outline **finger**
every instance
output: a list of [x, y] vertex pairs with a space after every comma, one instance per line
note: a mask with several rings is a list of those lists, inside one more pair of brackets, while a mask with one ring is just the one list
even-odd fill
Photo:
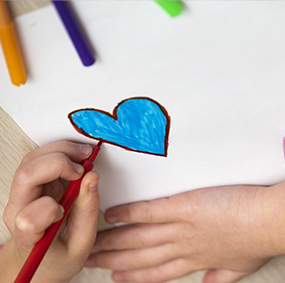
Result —
[[94, 251], [99, 252], [97, 251], [105, 250], [103, 251], [111, 250], [136, 249], [152, 247], [162, 245], [168, 243], [174, 242], [176, 237], [177, 231], [179, 231], [179, 224], [173, 223], [168, 223], [164, 224], [141, 224], [122, 227], [107, 231], [98, 233], [94, 247]]
[[106, 269], [119, 270], [132, 270], [152, 267], [158, 265], [162, 264], [169, 261], [181, 256], [183, 251], [177, 249], [175, 244], [171, 243], [159, 246], [150, 248], [140, 249], [127, 250], [115, 251], [99, 252], [94, 254], [91, 254], [86, 263], [86, 266], [91, 267], [98, 267]]
[[70, 254], [80, 254], [85, 253], [86, 260], [95, 241], [97, 232], [97, 221], [99, 209], [100, 201], [98, 190], [99, 174], [93, 171], [91, 171], [85, 175], [82, 181], [79, 195], [72, 208], [69, 215], [68, 220], [66, 235], [67, 246]]
[[42, 192], [42, 184], [48, 183], [60, 177], [69, 180], [75, 180], [80, 178], [84, 169], [80, 164], [74, 163], [66, 156], [60, 153], [52, 153], [47, 155], [41, 156], [19, 167], [16, 173], [11, 187], [10, 196], [6, 211], [11, 222], [13, 222], [16, 213], [31, 202], [40, 197]]
[[60, 220], [63, 216], [64, 211], [63, 207], [56, 202], [53, 198], [46, 196], [38, 199], [29, 204], [19, 211], [16, 217], [15, 222], [15, 230], [13, 236], [19, 246], [24, 249], [28, 249], [34, 244], [41, 239], [44, 234], [44, 232], [51, 224]]
[[80, 162], [84, 159], [85, 159], [91, 154], [92, 150], [92, 149], [91, 145], [85, 144], [79, 144], [71, 142], [65, 141], [59, 141], [61, 142], [56, 142], [37, 149], [29, 153], [23, 158], [22, 163], [23, 164], [29, 162], [34, 159], [47, 154], [54, 153], [61, 153], [67, 156], [72, 160], [75, 162]]
[[173, 222], [177, 221], [182, 220], [181, 215], [186, 215], [186, 210], [184, 206], [179, 201], [178, 197], [173, 197], [169, 198], [164, 198], [151, 201], [147, 202], [141, 202], [124, 205], [115, 207], [110, 209], [106, 211], [105, 218], [108, 223], [115, 223], [119, 222], [132, 223], [158, 223]]
[[228, 270], [220, 269], [214, 269], [216, 270], [211, 270], [207, 272], [204, 278], [203, 283], [233, 283], [239, 280], [249, 274], [246, 272], [241, 272]]
[[194, 271], [187, 260], [180, 258], [151, 268], [139, 270], [129, 271], [115, 271], [112, 276], [116, 282], [134, 282], [143, 283], [147, 282], [149, 283], [156, 282], [154, 283], [164, 282], [180, 277], [184, 276]]

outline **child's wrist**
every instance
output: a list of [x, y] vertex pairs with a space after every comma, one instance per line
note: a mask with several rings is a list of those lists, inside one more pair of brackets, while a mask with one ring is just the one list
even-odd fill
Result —
[[[22, 267], [25, 262], [27, 257], [30, 254], [27, 252], [22, 250], [18, 247], [13, 239], [10, 239], [8, 243], [5, 245], [5, 249], [7, 249], [7, 251], [5, 251], [5, 253], [9, 259], [11, 269], [9, 272], [12, 276], [14, 280], [20, 271]], [[31, 281], [31, 283], [51, 283], [50, 279], [48, 278], [44, 275], [38, 270], [35, 274]], [[67, 283], [70, 281], [68, 280], [61, 281], [63, 280], [55, 281], [53, 279], [52, 283]], [[9, 281], [7, 279], [7, 282], [13, 281]], [[46, 275], [49, 277], [49, 274]]]

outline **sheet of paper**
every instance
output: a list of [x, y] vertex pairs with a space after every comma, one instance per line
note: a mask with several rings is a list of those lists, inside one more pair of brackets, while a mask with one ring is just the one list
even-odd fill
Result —
[[100, 193], [102, 210], [119, 204], [173, 195], [181, 192], [205, 187], [238, 184], [260, 184], [269, 185], [282, 181], [285, 175], [282, 142], [285, 130], [285, 2], [267, 1], [213, 1], [186, 1], [186, 12], [176, 18], [171, 18], [152, 1], [76, 1], [73, 5], [95, 51], [97, 63], [89, 68], [83, 67], [52, 5], [20, 17], [16, 21], [28, 72], [28, 83], [18, 88], [10, 84], [2, 53], [0, 55], [0, 97], [1, 105], [34, 141], [41, 146], [60, 140], [69, 140], [94, 144], [96, 141], [83, 136], [75, 131], [67, 117], [69, 113], [77, 109], [94, 108], [111, 113], [118, 103], [125, 99], [138, 96], [151, 98], [160, 103], [167, 111], [171, 118], [168, 153], [167, 157], [134, 152], [104, 143], [94, 168], [101, 174]]

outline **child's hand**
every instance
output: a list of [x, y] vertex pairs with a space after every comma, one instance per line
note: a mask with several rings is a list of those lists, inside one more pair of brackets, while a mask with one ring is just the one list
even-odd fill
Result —
[[[58, 203], [65, 189], [59, 180], [61, 178], [68, 180], [76, 180], [80, 178], [83, 172], [83, 168], [79, 163], [90, 155], [92, 151], [92, 147], [88, 145], [83, 145], [67, 142], [58, 142], [38, 149], [28, 154], [23, 160], [16, 173], [11, 187], [10, 198], [4, 213], [4, 220], [12, 236], [10, 242], [4, 246], [6, 253], [10, 252], [14, 272], [18, 273], [34, 244], [42, 238], [45, 230], [53, 223], [61, 219], [63, 215], [63, 209]], [[32, 282], [48, 282], [56, 283], [67, 282], [82, 269], [94, 243], [97, 231], [97, 219], [99, 207], [99, 197], [97, 188], [100, 175], [91, 171], [83, 178], [79, 195], [72, 208], [61, 230], [60, 234], [50, 247], [35, 275]], [[10, 272], [1, 270], [1, 275]], [[17, 274], [13, 274], [14, 280]]]
[[211, 269], [204, 278], [204, 283], [230, 283], [256, 271], [272, 257], [276, 255], [284, 254], [284, 219], [284, 197], [284, 183], [273, 187], [241, 186], [221, 187], [197, 190], [181, 194], [173, 197], [151, 201], [119, 206], [107, 211], [105, 217], [108, 223], [122, 222], [139, 224], [119, 228], [98, 234], [95, 247], [86, 264], [89, 267], [95, 266], [114, 270], [113, 276], [114, 280], [122, 282], [163, 282], [186, 275], [197, 270]]

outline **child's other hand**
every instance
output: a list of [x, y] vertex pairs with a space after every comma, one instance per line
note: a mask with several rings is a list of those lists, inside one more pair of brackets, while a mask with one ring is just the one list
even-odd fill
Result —
[[186, 275], [197, 270], [209, 270], [204, 279], [203, 283], [232, 283], [245, 276], [254, 272], [267, 262], [270, 258], [276, 255], [284, 254], [284, 198], [284, 183], [273, 187], [249, 186], [241, 186], [221, 187], [197, 190], [181, 194], [168, 198], [119, 206], [107, 211], [105, 217], [108, 223], [122, 222], [138, 224], [118, 228], [98, 234], [95, 247], [86, 264], [89, 268], [95, 266], [114, 270], [113, 276], [114, 280], [122, 282], [163, 282]]
[[[46, 229], [53, 223], [61, 219], [63, 215], [63, 208], [57, 203], [65, 190], [59, 179], [76, 180], [82, 176], [83, 168], [79, 163], [90, 155], [92, 151], [92, 146], [65, 142], [58, 142], [38, 149], [30, 153], [25, 157], [17, 170], [12, 183], [9, 201], [4, 213], [4, 220], [12, 236], [8, 246], [12, 251], [16, 265], [19, 271], [35, 243], [41, 239]], [[61, 230], [60, 234], [50, 247], [34, 277], [32, 282], [54, 282], [67, 282], [82, 269], [94, 243], [97, 231], [97, 219], [99, 207], [99, 197], [97, 188], [99, 180], [99, 174], [91, 171], [83, 178], [79, 195], [72, 208]]]

